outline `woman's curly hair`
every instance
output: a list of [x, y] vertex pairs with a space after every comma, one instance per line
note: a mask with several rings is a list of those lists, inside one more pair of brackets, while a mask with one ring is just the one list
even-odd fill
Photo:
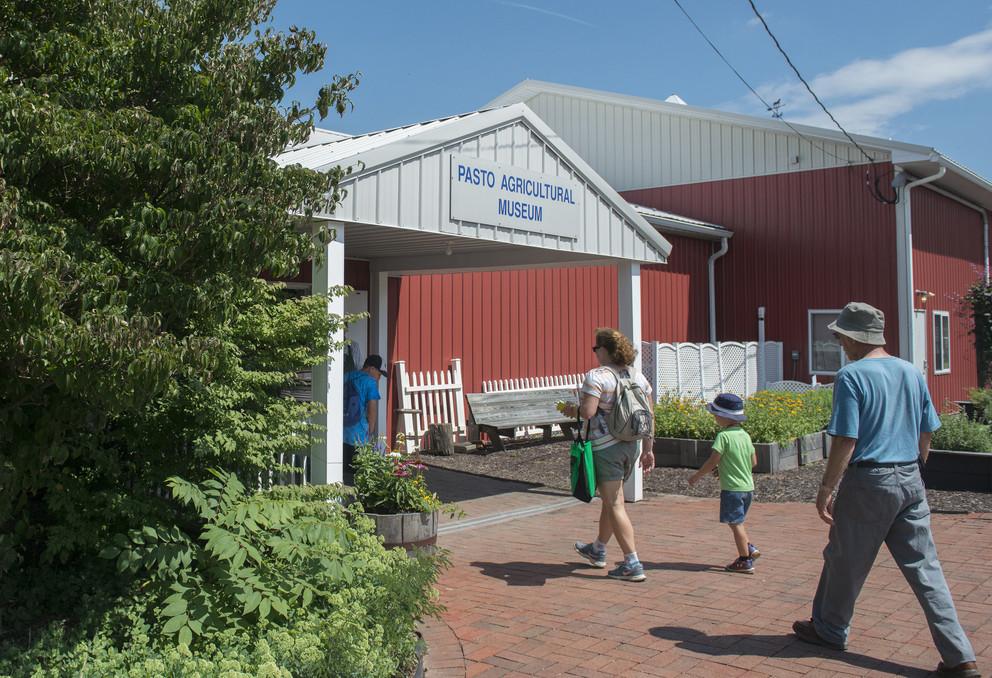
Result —
[[632, 365], [636, 359], [638, 353], [633, 346], [630, 340], [623, 334], [617, 330], [612, 328], [603, 327], [597, 329], [595, 334], [596, 340], [596, 345], [606, 349], [610, 357], [611, 362], [617, 365], [624, 366]]

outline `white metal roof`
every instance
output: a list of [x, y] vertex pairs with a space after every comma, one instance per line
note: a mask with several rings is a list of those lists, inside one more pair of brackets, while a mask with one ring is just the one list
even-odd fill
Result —
[[686, 235], [692, 237], [713, 240], [733, 237], [733, 231], [718, 225], [649, 207], [633, 204], [632, 207], [650, 223], [664, 232]]
[[361, 154], [443, 126], [453, 121], [477, 115], [477, 111], [365, 134], [324, 140], [288, 151], [276, 157], [276, 162], [282, 166], [297, 164], [307, 168], [322, 171], [344, 164], [345, 159], [351, 161], [347, 164], [357, 167]]
[[[297, 164], [321, 172], [340, 166], [351, 167], [352, 173], [339, 184], [348, 196], [330, 217], [343, 222], [395, 229], [394, 252], [382, 256], [396, 257], [404, 254], [399, 236], [416, 232], [430, 240], [429, 248], [436, 248], [435, 236], [480, 241], [495, 249], [511, 244], [557, 252], [549, 261], [565, 256], [578, 260], [603, 257], [653, 263], [666, 263], [672, 245], [523, 103], [490, 110], [477, 111], [286, 151], [275, 159], [282, 166]], [[454, 153], [493, 160], [508, 165], [579, 181], [584, 197], [577, 237], [560, 236], [541, 231], [540, 225], [507, 227], [464, 222], [451, 219], [447, 178], [447, 157]], [[364, 237], [369, 228], [355, 226], [354, 232]], [[472, 250], [482, 245], [463, 241]]]
[[[671, 115], [748, 127], [778, 133], [788, 133], [792, 131], [780, 120], [752, 116], [616, 93], [536, 80], [524, 80], [491, 101], [486, 106], [500, 106], [516, 102], [525, 102], [541, 94], [550, 94], [625, 107], [630, 109], [659, 112]], [[992, 210], [992, 182], [931, 147], [864, 135], [852, 134], [855, 140], [871, 152], [876, 150], [891, 153], [893, 163], [918, 176], [932, 175], [938, 167], [944, 167], [949, 171], [937, 184], [987, 208]], [[813, 126], [790, 123], [801, 135], [831, 142], [849, 144], [848, 140], [840, 131]]]

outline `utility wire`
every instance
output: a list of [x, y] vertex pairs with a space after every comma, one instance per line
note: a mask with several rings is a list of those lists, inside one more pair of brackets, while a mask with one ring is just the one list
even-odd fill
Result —
[[[759, 20], [767, 33], [773, 41], [776, 47], [800, 81], [821, 108], [844, 135], [864, 156], [873, 166], [875, 160], [843, 127], [816, 94], [794, 64], [768, 25], [765, 19], [756, 7], [754, 0], [748, 0], [753, 12]], [[889, 198], [882, 195], [878, 185], [880, 177], [876, 176], [874, 180], [873, 193], [878, 200], [892, 205], [897, 202], [897, 198]], [[674, 1], [678, 4], [678, 0]]]
[[683, 6], [679, 0], [672, 0], [696, 30], [737, 77], [765, 107], [768, 111], [772, 112], [774, 117], [780, 121], [801, 138], [828, 155], [839, 161], [850, 164], [850, 159], [841, 157], [835, 154], [805, 135], [780, 115], [775, 113], [779, 107], [768, 103], [765, 98], [761, 96], [729, 61], [695, 21]]

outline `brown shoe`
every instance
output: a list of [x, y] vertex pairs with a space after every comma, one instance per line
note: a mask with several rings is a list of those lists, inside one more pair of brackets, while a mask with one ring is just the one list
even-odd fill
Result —
[[817, 632], [812, 621], [795, 621], [792, 627], [793, 631], [798, 638], [804, 642], [825, 647], [836, 650], [842, 651], [846, 650], [846, 646], [828, 641], [822, 638]]
[[937, 675], [944, 676], [954, 676], [960, 678], [981, 678], [981, 673], [978, 671], [976, 662], [972, 661], [959, 664], [953, 667], [947, 667], [940, 661], [936, 670]]

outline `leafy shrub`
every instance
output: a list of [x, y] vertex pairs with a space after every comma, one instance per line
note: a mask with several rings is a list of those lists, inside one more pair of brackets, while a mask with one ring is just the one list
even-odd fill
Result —
[[670, 394], [662, 394], [659, 398], [655, 408], [655, 436], [662, 437], [709, 440], [714, 438], [719, 429], [713, 417], [705, 408], [706, 402], [692, 397], [686, 397]]
[[[798, 437], [826, 429], [830, 417], [832, 402], [832, 391], [828, 389], [816, 389], [802, 394], [786, 392], [761, 391], [754, 394], [745, 401], [745, 412], [748, 418], [742, 427], [748, 432], [755, 443], [788, 442]], [[719, 429], [712, 414], [707, 411], [705, 402], [696, 398], [671, 395], [662, 395], [655, 409], [656, 436], [707, 440], [714, 438]]]
[[832, 391], [828, 389], [817, 389], [803, 393], [797, 393], [773, 391], [761, 391], [752, 395], [745, 403], [745, 412], [748, 418], [742, 427], [748, 432], [755, 443], [786, 443], [799, 437], [825, 429], [829, 420], [832, 403]]
[[973, 321], [972, 334], [974, 335], [977, 358], [978, 385], [983, 386], [989, 386], [992, 381], [992, 283], [982, 275], [971, 287], [965, 296], [965, 301], [970, 310], [971, 320]]
[[931, 445], [932, 449], [982, 452], [992, 452], [992, 430], [988, 425], [970, 420], [962, 413], [940, 415], [941, 427], [934, 434]]
[[969, 397], [975, 408], [976, 412], [976, 419], [984, 422], [988, 424], [992, 424], [992, 388], [985, 388], [983, 389], [972, 389], [969, 393]]
[[117, 601], [87, 601], [88, 614], [72, 627], [53, 622], [34, 642], [0, 646], [0, 674], [24, 675], [379, 676], [389, 678], [411, 662], [414, 649], [414, 621], [439, 611], [433, 586], [445, 556], [420, 553], [411, 558], [402, 549], [384, 550], [371, 520], [342, 506], [340, 486], [287, 487], [249, 494], [232, 474], [216, 473], [216, 479], [197, 485], [174, 478], [169, 481], [176, 498], [197, 510], [199, 521], [146, 529], [115, 537], [116, 544], [102, 553], [137, 583]]

